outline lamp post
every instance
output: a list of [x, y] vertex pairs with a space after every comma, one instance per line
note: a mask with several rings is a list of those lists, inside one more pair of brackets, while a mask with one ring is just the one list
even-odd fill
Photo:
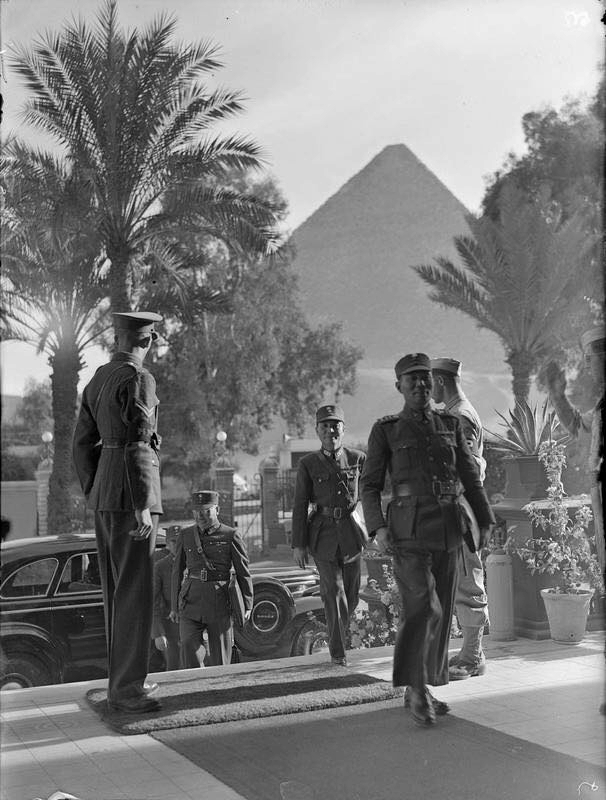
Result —
[[41, 435], [41, 439], [43, 443], [44, 447], [43, 452], [43, 459], [49, 463], [52, 459], [52, 444], [54, 437], [52, 432], [48, 431], [44, 431]]

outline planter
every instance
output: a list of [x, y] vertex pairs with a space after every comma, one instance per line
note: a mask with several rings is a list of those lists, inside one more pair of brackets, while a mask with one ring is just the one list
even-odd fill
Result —
[[506, 486], [505, 497], [510, 498], [526, 498], [528, 501], [546, 497], [548, 483], [545, 469], [537, 455], [527, 455], [508, 458], [502, 460], [506, 475]]
[[581, 642], [585, 634], [589, 609], [592, 596], [592, 592], [584, 592], [576, 594], [555, 593], [543, 588], [540, 593], [545, 605], [552, 639], [555, 642], [565, 644], [575, 644]]

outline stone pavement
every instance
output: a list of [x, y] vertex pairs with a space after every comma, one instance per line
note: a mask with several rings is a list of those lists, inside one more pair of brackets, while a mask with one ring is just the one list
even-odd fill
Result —
[[[178, 754], [147, 735], [120, 736], [105, 726], [83, 699], [87, 689], [105, 684], [104, 680], [44, 687], [0, 693], [0, 717], [2, 725], [0, 800], [45, 800], [58, 791], [86, 800], [240, 800], [241, 796]], [[488, 666], [485, 676], [453, 683], [435, 690], [436, 696], [449, 702], [455, 715], [588, 762], [587, 786], [579, 788], [579, 796], [600, 800], [606, 798], [606, 787], [598, 786], [593, 779], [591, 765], [602, 765], [606, 751], [605, 718], [597, 710], [604, 697], [604, 633], [591, 633], [579, 645], [557, 645], [550, 640], [536, 641], [521, 638], [511, 642], [494, 642], [485, 637]], [[353, 670], [390, 680], [392, 647], [352, 651], [348, 656]], [[290, 664], [326, 659], [324, 654], [290, 659]], [[212, 669], [247, 670], [248, 663]], [[153, 676], [158, 681], [171, 681], [171, 672]], [[457, 652], [461, 640], [451, 640], [451, 652]], [[276, 662], [266, 661], [268, 668]]]

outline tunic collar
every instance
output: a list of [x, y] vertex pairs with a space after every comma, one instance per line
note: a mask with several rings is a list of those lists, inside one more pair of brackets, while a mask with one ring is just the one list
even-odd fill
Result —
[[404, 419], [410, 419], [418, 422], [431, 421], [431, 409], [429, 406], [424, 409], [419, 411], [415, 410], [405, 405], [401, 415]]
[[138, 367], [142, 367], [143, 363], [142, 359], [135, 355], [127, 352], [119, 351], [112, 356], [112, 361], [117, 361], [132, 364]]
[[204, 529], [199, 528], [200, 532], [201, 530], [202, 535], [206, 535], [212, 533], [216, 531], [220, 528], [221, 524], [218, 520], [216, 523], [209, 527]]
[[322, 447], [321, 451], [327, 458], [332, 459], [339, 461], [343, 452], [343, 446], [333, 452], [326, 450]]

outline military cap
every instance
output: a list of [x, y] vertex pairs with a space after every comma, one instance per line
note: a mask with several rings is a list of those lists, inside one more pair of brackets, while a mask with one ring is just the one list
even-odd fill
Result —
[[218, 505], [219, 501], [219, 494], [217, 491], [209, 490], [194, 491], [191, 497], [192, 505], [195, 507], [201, 507], [205, 505]]
[[154, 323], [161, 322], [163, 317], [153, 312], [113, 312], [114, 321], [114, 325], [116, 329], [135, 331], [143, 336], [151, 335], [154, 340], [158, 338], [158, 334], [154, 328]]
[[316, 424], [322, 422], [331, 420], [344, 422], [344, 417], [343, 410], [338, 405], [326, 405], [318, 408], [316, 412]]
[[587, 353], [592, 352], [604, 352], [604, 346], [606, 338], [606, 333], [604, 327], [596, 327], [584, 333], [581, 339], [582, 348]]
[[399, 359], [395, 366], [395, 373], [397, 378], [404, 374], [416, 371], [431, 371], [431, 362], [429, 357], [423, 353], [411, 353], [413, 354], [408, 354]]
[[461, 362], [455, 359], [442, 357], [442, 358], [431, 359], [431, 369], [448, 373], [460, 377], [461, 375]]

